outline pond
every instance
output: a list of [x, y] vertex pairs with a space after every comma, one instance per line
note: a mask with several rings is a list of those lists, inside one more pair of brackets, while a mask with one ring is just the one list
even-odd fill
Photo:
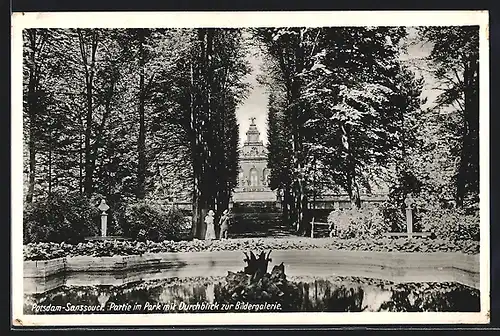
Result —
[[289, 277], [285, 280], [288, 287], [294, 289], [281, 294], [278, 300], [266, 300], [265, 296], [258, 298], [249, 294], [245, 300], [245, 295], [227, 295], [228, 277], [218, 277], [175, 278], [139, 281], [116, 286], [69, 286], [65, 285], [42, 293], [25, 295], [24, 314], [87, 314], [97, 313], [124, 314], [216, 312], [357, 312], [365, 311], [412, 312], [480, 312], [480, 299], [479, 290], [455, 282], [405, 283], [396, 284], [383, 280], [364, 278], [334, 276], [321, 278], [307, 277]]

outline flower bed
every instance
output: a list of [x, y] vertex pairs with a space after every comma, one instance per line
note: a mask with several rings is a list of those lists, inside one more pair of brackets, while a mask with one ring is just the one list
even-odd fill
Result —
[[396, 252], [461, 252], [467, 254], [479, 254], [479, 242], [471, 240], [456, 240], [401, 238], [395, 239], [388, 238], [368, 239], [308, 238], [296, 237], [298, 238], [252, 238], [217, 241], [205, 241], [201, 240], [187, 241], [140, 242], [128, 241], [95, 241], [76, 244], [58, 243], [33, 243], [25, 245], [23, 251], [24, 260], [45, 260], [70, 256], [93, 256], [98, 257], [120, 255], [141, 255], [145, 253], [182, 252], [249, 250], [272, 250], [325, 248], [334, 250]]
[[[291, 277], [271, 271], [266, 277], [253, 282], [246, 274], [229, 272], [227, 276], [213, 277], [176, 278], [136, 282], [115, 286], [64, 286], [47, 292], [25, 296], [24, 309], [25, 314], [89, 314], [93, 311], [77, 311], [70, 309], [38, 311], [33, 307], [104, 307], [99, 314], [137, 314], [138, 310], [113, 310], [112, 306], [128, 304], [142, 307], [140, 314], [203, 312], [251, 312], [257, 310], [243, 309], [235, 309], [237, 303], [280, 303], [279, 309], [272, 309], [268, 311], [348, 312], [480, 312], [480, 291], [458, 283], [448, 282], [437, 283], [433, 282], [405, 283], [396, 284], [388, 281], [369, 278], [333, 276], [324, 278], [310, 277]], [[195, 303], [220, 303], [214, 310], [199, 309], [193, 310], [180, 309], [180, 303], [193, 303], [193, 298]], [[231, 308], [224, 308], [222, 304], [228, 307], [232, 303]], [[280, 295], [285, 290], [288, 295]]]

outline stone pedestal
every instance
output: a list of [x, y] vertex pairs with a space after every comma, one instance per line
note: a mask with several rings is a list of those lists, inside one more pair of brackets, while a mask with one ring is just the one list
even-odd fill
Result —
[[98, 209], [102, 212], [101, 215], [100, 236], [99, 234], [95, 236], [91, 237], [86, 237], [85, 240], [90, 241], [116, 240], [131, 240], [128, 238], [126, 238], [118, 236], [109, 236], [107, 232], [108, 224], [108, 215], [107, 211], [108, 211], [110, 207], [106, 204], [105, 200], [102, 200], [98, 207]]
[[109, 206], [106, 203], [104, 199], [103, 199], [98, 207], [101, 212], [102, 210], [101, 217], [101, 235], [102, 237], [106, 237], [107, 235], [107, 215], [108, 217], [107, 211], [109, 210]]
[[406, 198], [405, 202], [406, 208], [406, 218], [407, 232], [408, 234], [412, 234], [413, 232], [413, 211], [412, 207], [413, 203], [411, 199], [410, 198]]
[[101, 214], [101, 235], [102, 237], [106, 237], [107, 235], [107, 214]]

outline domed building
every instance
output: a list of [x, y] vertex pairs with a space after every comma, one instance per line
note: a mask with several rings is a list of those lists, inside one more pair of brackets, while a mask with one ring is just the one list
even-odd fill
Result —
[[255, 118], [251, 118], [251, 123], [246, 134], [247, 138], [240, 150], [239, 174], [238, 185], [233, 194], [233, 202], [272, 201], [276, 201], [276, 193], [269, 188], [269, 184], [270, 170], [267, 166], [267, 151], [260, 137], [260, 133], [255, 123]]

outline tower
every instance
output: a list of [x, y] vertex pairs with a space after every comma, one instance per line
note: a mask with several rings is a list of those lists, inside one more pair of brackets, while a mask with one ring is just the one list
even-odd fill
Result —
[[269, 181], [270, 171], [267, 167], [267, 151], [260, 137], [260, 133], [255, 122], [255, 118], [250, 118], [251, 122], [249, 128], [246, 133], [246, 140], [240, 150], [239, 174], [238, 185], [233, 194], [233, 201], [276, 201], [276, 194], [269, 188]]

